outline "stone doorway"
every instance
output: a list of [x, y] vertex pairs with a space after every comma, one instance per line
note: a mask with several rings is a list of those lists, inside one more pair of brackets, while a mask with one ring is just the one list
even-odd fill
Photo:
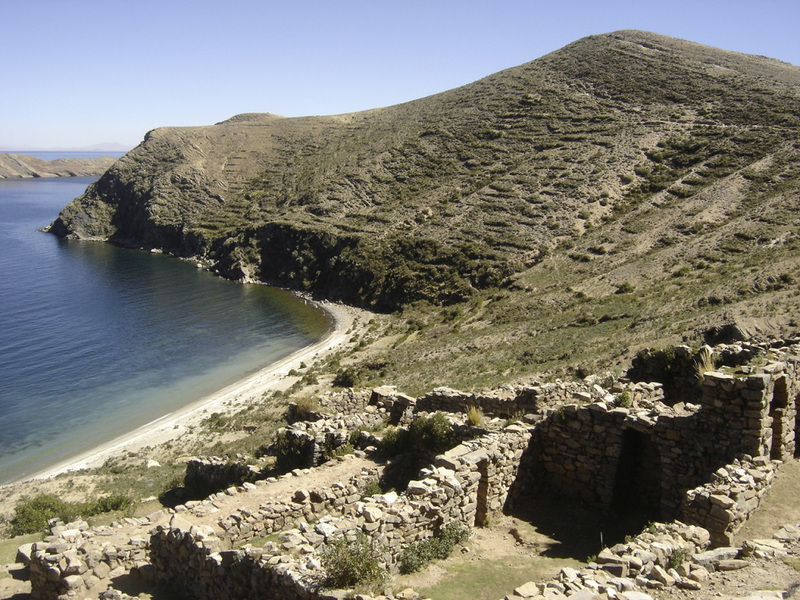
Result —
[[662, 481], [662, 470], [659, 450], [652, 438], [645, 433], [627, 428], [623, 433], [621, 450], [615, 478], [611, 510], [625, 520], [631, 519], [632, 523], [641, 521], [642, 525], [650, 521], [660, 519], [666, 515], [661, 515]]
[[489, 476], [488, 469], [488, 460], [481, 460], [477, 466], [480, 477], [478, 485], [476, 501], [477, 505], [474, 526], [478, 527], [486, 525], [487, 521], [489, 508], [488, 503]]
[[782, 376], [775, 379], [773, 393], [769, 408], [769, 415], [771, 420], [772, 432], [772, 437], [770, 447], [770, 458], [782, 460], [786, 458], [784, 450], [784, 443], [786, 420], [786, 415], [788, 404], [788, 381], [786, 376]]

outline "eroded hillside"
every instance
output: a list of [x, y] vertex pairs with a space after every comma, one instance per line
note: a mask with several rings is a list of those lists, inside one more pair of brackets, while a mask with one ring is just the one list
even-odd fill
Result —
[[[115, 165], [53, 223], [52, 232], [199, 257], [225, 276], [265, 281], [376, 309], [404, 309], [413, 327], [397, 331], [391, 348], [371, 349], [361, 374], [367, 379], [390, 374], [415, 388], [437, 383], [443, 375], [457, 385], [490, 384], [569, 363], [591, 369], [625, 359], [637, 346], [665, 344], [697, 329], [735, 321], [751, 335], [794, 327], [791, 315], [797, 308], [798, 126], [800, 122], [800, 68], [766, 58], [736, 54], [648, 33], [627, 31], [586, 38], [542, 58], [451, 91], [388, 108], [331, 117], [284, 118], [271, 115], [241, 115], [210, 127], [157, 129]], [[455, 305], [443, 312], [425, 307]]]

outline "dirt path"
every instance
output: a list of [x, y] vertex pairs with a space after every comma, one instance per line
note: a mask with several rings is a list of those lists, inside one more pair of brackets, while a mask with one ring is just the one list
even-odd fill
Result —
[[750, 520], [744, 526], [737, 536], [737, 540], [761, 538], [768, 538], [783, 525], [789, 524], [800, 525], [800, 461], [792, 460], [781, 466], [774, 482], [761, 505]]
[[560, 546], [559, 541], [527, 521], [513, 516], [502, 515], [492, 519], [488, 526], [474, 529], [468, 542], [447, 560], [434, 562], [420, 572], [396, 578], [396, 589], [410, 587], [434, 600], [460, 600], [467, 597], [473, 600], [499, 600], [517, 587], [531, 580], [543, 582], [555, 577], [562, 567], [580, 567], [580, 561], [550, 551]]

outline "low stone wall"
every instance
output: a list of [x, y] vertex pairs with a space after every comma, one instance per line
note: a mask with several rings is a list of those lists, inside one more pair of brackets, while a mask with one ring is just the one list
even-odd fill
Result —
[[[363, 498], [356, 482], [323, 490], [296, 490], [291, 503], [262, 504], [257, 514], [240, 511], [220, 520], [222, 535], [173, 520], [169, 527], [160, 527], [149, 540], [155, 577], [198, 599], [239, 598], [264, 598], [292, 600], [325, 597], [318, 590], [320, 572], [317, 554], [325, 544], [342, 537], [353, 538], [360, 533], [367, 534], [383, 547], [386, 569], [394, 570], [404, 550], [411, 544], [433, 536], [444, 526], [452, 522], [473, 524], [502, 507], [510, 484], [515, 478], [519, 460], [528, 443], [531, 431], [525, 426], [513, 426], [460, 445], [437, 459], [437, 466], [422, 470], [421, 479], [410, 482], [403, 495], [392, 492]], [[267, 542], [262, 549], [225, 550], [224, 548], [277, 531], [279, 542]], [[361, 477], [374, 477], [376, 473], [362, 473]]]
[[355, 391], [351, 389], [338, 392], [327, 392], [318, 398], [319, 403], [322, 408], [332, 413], [355, 414], [363, 411], [369, 403], [372, 395], [372, 391]]
[[204, 497], [215, 492], [226, 489], [232, 486], [238, 486], [246, 482], [252, 482], [262, 477], [261, 471], [258, 467], [248, 464], [244, 461], [232, 461], [217, 457], [205, 457], [188, 460], [184, 480], [184, 486], [193, 496]]
[[550, 581], [540, 583], [530, 582], [516, 588], [513, 594], [505, 596], [506, 600], [541, 597], [560, 600], [570, 597], [583, 598], [592, 598], [599, 594], [603, 594], [610, 598], [631, 598], [652, 599], [640, 590], [659, 589], [669, 593], [672, 586], [689, 590], [698, 590], [709, 575], [708, 564], [703, 552], [709, 545], [709, 533], [701, 527], [689, 526], [679, 522], [668, 524], [656, 523], [629, 541], [602, 550], [593, 562], [581, 569], [562, 568], [558, 576]]
[[614, 383], [611, 391], [614, 393], [614, 404], [625, 404], [654, 408], [658, 403], [665, 404], [663, 384], [656, 382], [632, 382], [625, 379], [620, 379]]
[[[288, 501], [273, 500], [260, 504], [257, 512], [239, 511], [219, 520], [218, 524], [231, 544], [242, 544], [254, 538], [278, 532], [302, 520], [315, 521], [331, 514], [351, 516], [357, 512], [357, 503], [363, 499], [364, 491], [369, 485], [377, 482], [383, 468], [376, 467], [365, 469], [346, 483], [336, 483], [329, 487], [308, 490], [297, 489]], [[269, 486], [270, 480], [255, 484]], [[216, 498], [210, 497], [209, 502], [213, 503]]]
[[30, 571], [31, 597], [37, 600], [56, 600], [62, 597], [84, 597], [87, 590], [104, 578], [116, 573], [120, 575], [135, 569], [148, 569], [150, 564], [147, 536], [130, 536], [126, 544], [114, 545], [103, 541], [120, 530], [141, 533], [165, 520], [166, 512], [158, 511], [148, 517], [139, 519], [124, 519], [120, 522], [109, 526], [90, 527], [85, 521], [55, 525], [50, 528], [50, 535], [41, 542], [35, 542], [24, 552]]
[[548, 407], [562, 404], [566, 402], [587, 402], [612, 399], [609, 391], [596, 384], [581, 382], [566, 382], [559, 380], [553, 383], [511, 387], [492, 392], [482, 393], [468, 393], [444, 387], [437, 388], [417, 400], [414, 408], [414, 412], [427, 412], [444, 411], [454, 413], [465, 413], [472, 407], [481, 409], [484, 413], [501, 418], [519, 417], [525, 414], [537, 413]]
[[210, 532], [197, 527], [187, 531], [177, 527], [160, 527], [150, 539], [151, 559], [154, 569], [152, 575], [155, 580], [167, 583], [180, 595], [198, 600], [316, 600], [320, 596], [312, 591], [318, 584], [315, 574], [291, 557], [278, 555], [264, 556], [261, 551], [252, 549], [236, 550], [219, 550], [219, 539]]
[[337, 449], [350, 443], [351, 436], [356, 430], [379, 429], [384, 425], [386, 417], [384, 412], [374, 409], [351, 415], [342, 415], [310, 422], [301, 421], [278, 430], [277, 436], [281, 443], [274, 447], [280, 459], [288, 459], [292, 467], [311, 467], [320, 465], [331, 457]]
[[483, 394], [467, 393], [445, 387], [440, 387], [417, 399], [415, 412], [427, 412], [444, 411], [454, 413], [466, 413], [472, 407], [481, 409], [484, 413], [502, 417], [509, 417], [518, 413], [524, 414], [536, 411], [536, 400], [532, 395], [527, 397], [522, 401], [517, 401], [517, 396], [513, 391], [507, 390]]
[[779, 461], [771, 461], [765, 457], [752, 458], [747, 456], [717, 470], [712, 476], [711, 482], [686, 492], [682, 515], [683, 520], [703, 527], [709, 531], [711, 542], [716, 546], [730, 546], [734, 544], [735, 535], [759, 506], [764, 495], [772, 484]]

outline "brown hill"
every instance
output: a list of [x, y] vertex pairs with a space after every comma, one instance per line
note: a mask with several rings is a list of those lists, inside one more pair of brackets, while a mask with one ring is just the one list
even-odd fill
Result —
[[[440, 358], [468, 382], [508, 378], [567, 357], [577, 361], [622, 355], [641, 344], [674, 339], [679, 331], [736, 320], [744, 328], [784, 329], [796, 307], [800, 68], [766, 58], [732, 53], [644, 32], [624, 31], [586, 38], [542, 58], [454, 90], [396, 106], [347, 115], [287, 119], [271, 115], [241, 115], [211, 127], [157, 129], [61, 214], [50, 230], [60, 235], [94, 238], [203, 258], [227, 277], [262, 280], [380, 309], [408, 308], [417, 300], [437, 304], [470, 301], [444, 317], [423, 309], [416, 317], [424, 328], [445, 327], [451, 349], [442, 348], [441, 335], [418, 336], [379, 361], [390, 371]], [[521, 339], [537, 334], [536, 348]]]

